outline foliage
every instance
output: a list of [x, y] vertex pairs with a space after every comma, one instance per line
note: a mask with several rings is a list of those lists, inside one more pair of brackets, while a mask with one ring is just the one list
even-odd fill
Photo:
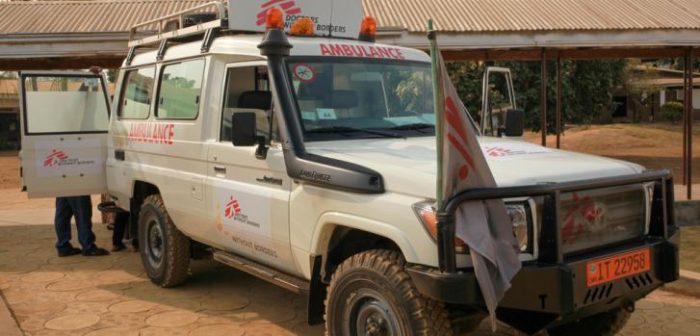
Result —
[[[626, 60], [588, 60], [584, 61], [561, 61], [562, 80], [562, 122], [581, 124], [590, 124], [604, 112], [612, 112], [616, 106], [613, 99], [615, 91], [623, 87]], [[505, 62], [497, 62], [493, 65], [511, 68], [516, 98], [518, 108], [525, 110], [525, 127], [536, 131], [540, 131], [540, 79], [541, 67], [540, 62], [509, 61]], [[459, 94], [472, 115], [477, 119], [481, 108], [482, 75], [486, 64], [480, 62], [464, 61], [448, 63], [448, 70]], [[547, 61], [547, 132], [554, 132], [555, 123], [556, 85], [556, 61]]]
[[[396, 84], [395, 94], [397, 99], [393, 99], [398, 105], [393, 104], [390, 106], [399, 106], [398, 111], [412, 111], [418, 113], [424, 113], [433, 109], [432, 99], [425, 99], [427, 94], [431, 94], [432, 90], [432, 86], [430, 80], [429, 73], [423, 72], [413, 72], [403, 77], [406, 77]], [[399, 77], [396, 74], [392, 78]]]
[[632, 118], [634, 122], [639, 122], [639, 113], [649, 102], [648, 98], [652, 93], [661, 91], [662, 87], [654, 83], [654, 79], [658, 78], [658, 72], [653, 64], [643, 63], [638, 59], [633, 59], [628, 61], [623, 71], [623, 81], [625, 91], [630, 99], [631, 104]]
[[0, 79], [14, 79], [18, 78], [18, 76], [17, 72], [11, 71], [0, 71]]
[[684, 111], [684, 107], [682, 103], [675, 101], [667, 102], [661, 107], [663, 116], [668, 120], [675, 123], [680, 120], [682, 116]]

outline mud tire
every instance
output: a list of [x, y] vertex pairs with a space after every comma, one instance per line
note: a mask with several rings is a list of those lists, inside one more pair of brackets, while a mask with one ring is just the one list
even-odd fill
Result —
[[[452, 336], [453, 332], [447, 311], [442, 303], [426, 298], [419, 293], [405, 269], [405, 261], [399, 252], [387, 250], [369, 250], [351, 256], [339, 265], [332, 276], [325, 302], [326, 309], [325, 316], [326, 335], [341, 336], [374, 335], [366, 329], [378, 326], [386, 332], [377, 334], [382, 335], [431, 335]], [[375, 323], [379, 320], [386, 323]]]
[[176, 228], [166, 209], [161, 196], [156, 194], [145, 198], [140, 208], [138, 226], [139, 249], [143, 265], [150, 280], [161, 287], [174, 287], [184, 282], [188, 278], [190, 258], [190, 240]]
[[634, 308], [633, 306], [629, 308], [617, 308], [612, 310], [587, 317], [582, 319], [549, 329], [547, 333], [551, 336], [599, 336], [615, 335], [623, 328], [630, 318]]

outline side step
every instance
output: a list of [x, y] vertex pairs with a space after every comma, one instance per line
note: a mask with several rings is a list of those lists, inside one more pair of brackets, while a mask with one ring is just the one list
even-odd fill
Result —
[[214, 260], [247, 273], [298, 294], [308, 295], [310, 286], [310, 282], [300, 278], [280, 272], [269, 267], [241, 256], [218, 250], [213, 253]]

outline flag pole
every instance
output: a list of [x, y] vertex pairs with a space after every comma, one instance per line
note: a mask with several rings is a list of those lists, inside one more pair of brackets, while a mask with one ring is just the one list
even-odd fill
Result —
[[432, 71], [434, 108], [436, 117], [436, 149], [437, 153], [436, 192], [436, 206], [438, 211], [442, 210], [443, 200], [443, 133], [444, 117], [442, 99], [439, 88], [439, 79], [438, 74], [439, 70], [437, 53], [439, 52], [436, 40], [436, 33], [433, 26], [433, 19], [428, 19], [428, 38], [430, 41], [430, 47]]

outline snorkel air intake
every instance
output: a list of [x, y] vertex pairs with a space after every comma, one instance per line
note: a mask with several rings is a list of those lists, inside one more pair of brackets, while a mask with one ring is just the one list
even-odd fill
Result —
[[285, 58], [289, 56], [291, 46], [283, 30], [276, 28], [270, 28], [266, 32], [262, 43], [258, 45], [262, 55], [267, 57], [270, 79], [276, 91], [279, 105], [275, 110], [276, 116], [279, 123], [287, 172], [291, 178], [323, 187], [360, 193], [367, 193], [371, 194], [384, 192], [384, 185], [382, 176], [377, 172], [369, 168], [352, 163], [308, 153], [305, 148], [300, 114], [292, 92], [292, 87], [288, 72], [285, 66]]

